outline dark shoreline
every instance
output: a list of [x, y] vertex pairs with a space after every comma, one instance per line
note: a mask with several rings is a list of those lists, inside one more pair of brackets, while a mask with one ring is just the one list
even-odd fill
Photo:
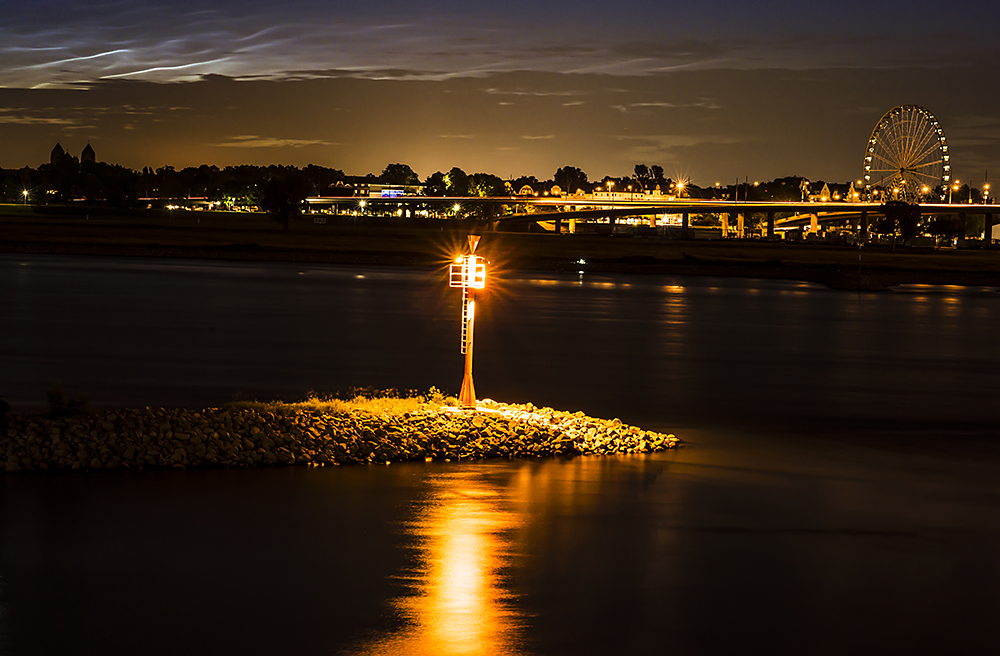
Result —
[[490, 232], [485, 225], [471, 221], [436, 221], [370, 217], [331, 217], [329, 224], [314, 224], [307, 215], [286, 230], [259, 214], [139, 211], [104, 215], [83, 214], [84, 208], [72, 208], [73, 214], [40, 208], [0, 208], [0, 254], [196, 259], [207, 260], [444, 268], [456, 253], [465, 250], [465, 234], [476, 233], [483, 236], [478, 252], [492, 262], [492, 269], [499, 274], [506, 270], [732, 277], [792, 280], [822, 284], [840, 290], [881, 290], [903, 284], [1000, 286], [1000, 252], [994, 249], [968, 250], [867, 246], [862, 250], [844, 245], [760, 240], [679, 240], [657, 237], [535, 233]]

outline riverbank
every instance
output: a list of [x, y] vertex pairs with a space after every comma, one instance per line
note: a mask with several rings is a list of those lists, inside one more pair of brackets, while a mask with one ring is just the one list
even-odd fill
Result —
[[1000, 252], [994, 250], [910, 249], [870, 246], [863, 249], [825, 244], [740, 240], [706, 241], [648, 237], [492, 232], [473, 221], [439, 221], [378, 217], [330, 217], [327, 223], [316, 224], [309, 215], [298, 220], [286, 231], [263, 215], [225, 212], [147, 211], [88, 213], [85, 208], [41, 208], [0, 206], [0, 253], [137, 257], [392, 266], [443, 267], [465, 248], [464, 236], [474, 231], [484, 235], [478, 251], [491, 262], [494, 273], [512, 270], [714, 276], [793, 280], [818, 283], [841, 289], [883, 289], [902, 284], [993, 286], [1000, 284]]
[[453, 406], [420, 398], [380, 403], [361, 397], [348, 402], [283, 404], [243, 403], [201, 410], [152, 408], [89, 412], [58, 418], [35, 415], [11, 415], [8, 439], [0, 443], [0, 451], [7, 474], [24, 471], [226, 467], [231, 468], [290, 465], [320, 466], [357, 464], [386, 464], [403, 461], [456, 461], [492, 458], [524, 458], [653, 452], [676, 447], [679, 440], [671, 434], [655, 433], [622, 423], [549, 408], [481, 401], [476, 410], [462, 410]]

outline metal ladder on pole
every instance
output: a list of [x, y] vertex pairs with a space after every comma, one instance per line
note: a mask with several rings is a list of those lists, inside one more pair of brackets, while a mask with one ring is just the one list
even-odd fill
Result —
[[461, 352], [463, 355], [467, 353], [469, 318], [469, 308], [468, 287], [464, 285], [463, 289], [462, 312], [461, 346]]

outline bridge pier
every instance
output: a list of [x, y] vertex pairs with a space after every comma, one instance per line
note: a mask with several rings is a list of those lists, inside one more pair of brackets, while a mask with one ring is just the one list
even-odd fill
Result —
[[868, 210], [862, 210], [860, 220], [859, 222], [858, 239], [859, 244], [866, 244], [868, 239]]
[[738, 238], [743, 239], [745, 236], [745, 221], [747, 213], [746, 212], [742, 212], [737, 215], [738, 219], [737, 224], [737, 234]]
[[563, 219], [559, 217], [555, 218], [555, 223], [554, 230], [555, 234], [562, 234]]
[[774, 230], [775, 212], [771, 209], [767, 214], [767, 239], [774, 239]]
[[958, 213], [960, 237], [960, 239], [965, 239], [967, 231], [967, 217], [966, 212], [963, 211]]
[[993, 225], [991, 212], [984, 212], [984, 228], [983, 241], [984, 245], [990, 245], [992, 240], [992, 225]]

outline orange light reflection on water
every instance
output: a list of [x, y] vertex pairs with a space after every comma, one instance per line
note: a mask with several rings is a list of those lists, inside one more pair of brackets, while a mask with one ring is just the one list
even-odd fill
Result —
[[518, 615], [512, 608], [511, 594], [504, 588], [500, 573], [510, 562], [512, 540], [506, 534], [519, 525], [516, 514], [505, 509], [500, 490], [479, 473], [458, 471], [430, 477], [431, 491], [407, 529], [417, 544], [417, 563], [413, 575], [414, 595], [399, 598], [394, 602], [406, 625], [396, 634], [379, 639], [362, 653], [377, 655], [416, 655], [519, 654], [520, 626]]

